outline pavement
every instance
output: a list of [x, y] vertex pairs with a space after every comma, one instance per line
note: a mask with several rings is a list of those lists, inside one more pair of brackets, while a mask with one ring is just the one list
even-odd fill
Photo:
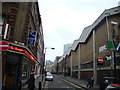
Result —
[[[42, 77], [40, 76], [36, 77], [35, 78], [35, 85], [36, 89], [34, 90], [42, 90], [43, 87], [44, 89], [45, 83], [45, 79], [42, 80]], [[28, 85], [27, 83], [26, 85], [22, 86], [22, 90], [26, 90]], [[43, 76], [43, 78], [44, 78], [44, 77]], [[40, 87], [41, 87], [41, 88], [40, 89]], [[28, 88], [28, 90], [29, 90], [29, 89]]]
[[100, 85], [96, 84], [94, 84], [93, 88], [88, 88], [87, 85], [87, 81], [85, 80], [81, 80], [80, 78], [80, 80], [76, 78], [72, 78], [67, 76], [60, 75], [61, 78], [65, 78], [64, 79], [69, 81], [81, 87], [86, 90], [100, 90]]
[[[68, 81], [77, 85], [81, 87], [86, 90], [101, 90], [99, 88], [101, 87], [97, 84], [94, 84], [93, 88], [87, 88], [87, 84], [86, 86], [87, 82], [88, 81], [82, 80], [80, 78], [80, 80], [76, 78], [72, 78], [67, 76], [59, 75], [59, 77], [64, 78], [62, 79], [68, 80]], [[35, 84], [36, 88], [35, 90], [45, 90], [43, 89], [47, 87], [46, 86], [45, 79], [43, 79], [42, 83], [41, 81], [41, 77], [37, 77], [36, 80]], [[21, 88], [27, 88], [27, 85], [26, 85]], [[42, 89], [39, 88], [39, 86], [40, 84]]]

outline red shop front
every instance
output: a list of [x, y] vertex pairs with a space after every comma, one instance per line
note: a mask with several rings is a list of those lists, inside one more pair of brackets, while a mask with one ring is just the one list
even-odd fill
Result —
[[30, 51], [29, 49], [23, 46], [18, 45], [14, 44], [9, 44], [9, 48], [8, 50], [3, 52], [2, 55], [2, 79], [3, 77], [2, 81], [2, 85], [3, 89], [6, 88], [18, 88], [19, 81], [20, 83], [21, 81], [23, 85], [28, 79], [30, 75], [32, 69], [34, 69], [36, 61], [37, 61], [34, 56]]

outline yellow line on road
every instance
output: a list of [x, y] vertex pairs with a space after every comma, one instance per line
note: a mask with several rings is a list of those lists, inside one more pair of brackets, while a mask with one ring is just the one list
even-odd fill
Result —
[[62, 78], [61, 77], [62, 80], [78, 88], [82, 88], [78, 86]]

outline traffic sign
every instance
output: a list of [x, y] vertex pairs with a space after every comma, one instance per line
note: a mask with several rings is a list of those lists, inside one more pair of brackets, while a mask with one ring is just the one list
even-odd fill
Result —
[[103, 58], [98, 58], [98, 62], [100, 63], [103, 63]]
[[9, 43], [5, 41], [0, 41], [0, 50], [4, 51], [8, 50], [9, 46]]

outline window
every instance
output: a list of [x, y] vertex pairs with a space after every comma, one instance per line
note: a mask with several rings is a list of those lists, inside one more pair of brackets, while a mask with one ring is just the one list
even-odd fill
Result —
[[90, 63], [82, 64], [81, 65], [81, 69], [92, 69], [93, 67], [93, 62], [88, 62]]
[[22, 68], [22, 80], [27, 79], [28, 67], [28, 62], [25, 60], [24, 60]]
[[74, 66], [73, 65], [73, 70], [78, 70], [78, 65]]

